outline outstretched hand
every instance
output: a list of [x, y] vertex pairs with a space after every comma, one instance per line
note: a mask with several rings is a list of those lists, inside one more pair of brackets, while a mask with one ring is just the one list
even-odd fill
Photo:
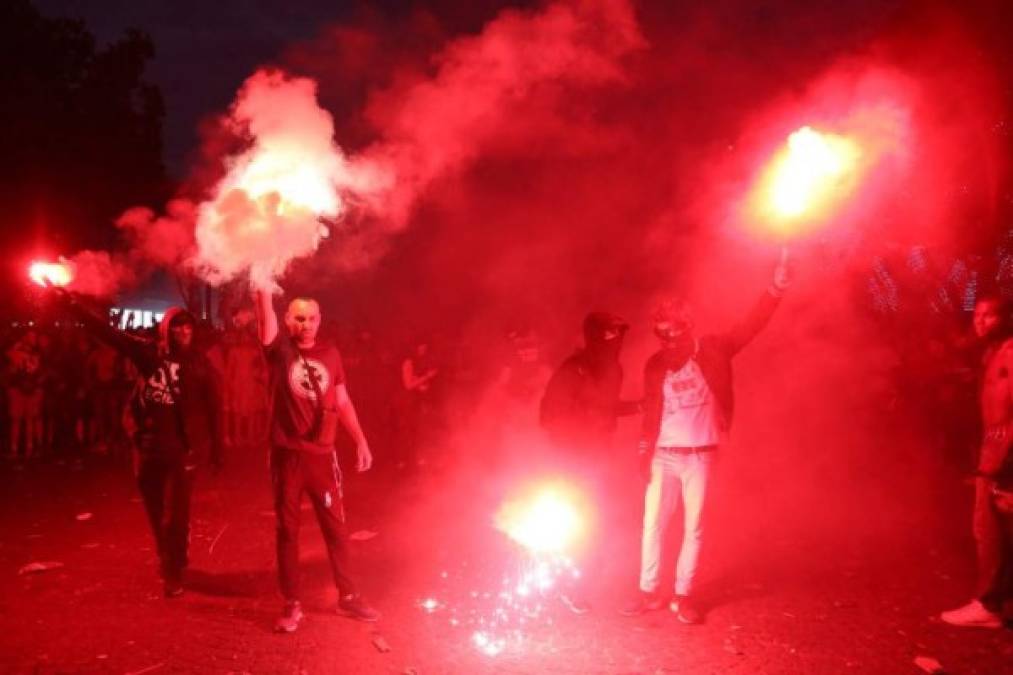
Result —
[[74, 302], [74, 294], [65, 287], [61, 285], [54, 284], [48, 279], [43, 279], [41, 285], [44, 290], [44, 296], [52, 301], [64, 304], [68, 304]]

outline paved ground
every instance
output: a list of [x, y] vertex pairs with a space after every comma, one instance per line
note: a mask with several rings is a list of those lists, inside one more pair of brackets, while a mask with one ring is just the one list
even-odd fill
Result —
[[[303, 555], [309, 617], [298, 634], [281, 636], [270, 632], [279, 604], [274, 577], [273, 522], [263, 458], [253, 455], [225, 475], [203, 479], [196, 495], [190, 587], [182, 600], [162, 599], [144, 516], [128, 470], [113, 466], [88, 466], [82, 471], [45, 463], [18, 471], [4, 466], [0, 516], [0, 672], [168, 673], [173, 672], [394, 673], [917, 673], [916, 656], [935, 657], [951, 673], [1013, 673], [1013, 633], [1009, 630], [956, 630], [931, 618], [940, 610], [965, 598], [972, 566], [965, 513], [949, 511], [929, 523], [924, 514], [836, 537], [805, 536], [791, 529], [759, 528], [751, 517], [727, 519], [711, 550], [706, 596], [710, 609], [705, 626], [683, 626], [666, 610], [635, 619], [620, 618], [614, 611], [633, 582], [629, 539], [612, 542], [604, 570], [592, 593], [595, 610], [577, 617], [548, 599], [541, 617], [526, 628], [523, 640], [494, 657], [481, 654], [471, 642], [475, 616], [489, 610], [484, 593], [495, 593], [500, 578], [511, 565], [508, 547], [490, 525], [496, 489], [475, 489], [474, 480], [444, 481], [436, 491], [426, 480], [377, 475], [348, 479], [351, 529], [377, 531], [377, 537], [353, 544], [363, 591], [385, 615], [374, 627], [334, 615], [335, 599], [311, 512], [305, 512]], [[19, 576], [20, 567], [34, 561], [59, 561], [62, 568]], [[418, 601], [430, 597], [443, 604], [430, 614]], [[966, 488], [955, 484], [947, 498], [961, 503]]]

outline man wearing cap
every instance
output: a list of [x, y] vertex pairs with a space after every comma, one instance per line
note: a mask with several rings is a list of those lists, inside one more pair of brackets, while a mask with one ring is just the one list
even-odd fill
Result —
[[139, 454], [137, 481], [156, 543], [166, 598], [174, 598], [183, 595], [183, 575], [188, 563], [191, 494], [197, 465], [208, 460], [217, 468], [221, 466], [222, 458], [217, 416], [218, 404], [217, 380], [205, 353], [194, 345], [195, 318], [183, 308], [173, 307], [167, 310], [159, 324], [157, 340], [145, 340], [120, 330], [78, 303], [75, 295], [57, 290], [66, 301], [67, 308], [84, 323], [90, 333], [107, 343], [134, 363], [144, 381], [130, 404], [136, 425], [135, 444]]
[[279, 581], [284, 599], [283, 611], [275, 625], [276, 632], [292, 633], [297, 629], [302, 619], [298, 563], [298, 538], [302, 494], [307, 494], [314, 509], [327, 549], [332, 573], [339, 594], [338, 612], [355, 619], [370, 622], [379, 620], [379, 613], [368, 605], [358, 593], [349, 574], [347, 558], [348, 547], [340, 470], [335, 450], [337, 426], [339, 422], [350, 435], [356, 447], [358, 472], [367, 471], [372, 463], [372, 455], [346, 387], [341, 357], [335, 345], [317, 339], [321, 316], [318, 303], [311, 298], [297, 297], [289, 303], [284, 319], [284, 331], [280, 331], [271, 295], [259, 290], [256, 295], [260, 337], [265, 348], [270, 371], [273, 406], [270, 434], [272, 483], [274, 487]]
[[659, 592], [659, 571], [664, 532], [681, 499], [684, 513], [684, 533], [676, 567], [675, 596], [669, 606], [683, 623], [700, 623], [704, 617], [692, 594], [703, 535], [702, 520], [709, 480], [717, 450], [730, 425], [733, 411], [732, 359], [767, 324], [789, 284], [787, 257], [783, 254], [770, 287], [744, 321], [726, 333], [695, 337], [692, 310], [684, 298], [670, 298], [659, 303], [654, 312], [654, 331], [662, 345], [646, 362], [644, 376], [644, 415], [639, 448], [641, 463], [649, 477], [646, 490], [641, 552], [640, 593], [621, 613], [630, 617], [664, 607], [667, 598]]

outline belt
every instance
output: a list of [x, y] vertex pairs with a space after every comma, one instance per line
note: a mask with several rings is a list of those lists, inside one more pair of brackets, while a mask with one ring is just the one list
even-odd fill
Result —
[[716, 445], [709, 445], [705, 446], [690, 447], [676, 446], [660, 446], [656, 449], [659, 451], [677, 454], [694, 454], [713, 451], [717, 450], [718, 446]]

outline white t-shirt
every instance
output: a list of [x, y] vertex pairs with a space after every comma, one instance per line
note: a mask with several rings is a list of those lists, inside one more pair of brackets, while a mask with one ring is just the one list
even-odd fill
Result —
[[690, 358], [680, 370], [666, 372], [663, 385], [663, 393], [664, 401], [659, 435], [657, 442], [657, 447], [698, 447], [719, 444], [720, 431], [717, 402], [704, 377], [700, 368], [695, 359]]

